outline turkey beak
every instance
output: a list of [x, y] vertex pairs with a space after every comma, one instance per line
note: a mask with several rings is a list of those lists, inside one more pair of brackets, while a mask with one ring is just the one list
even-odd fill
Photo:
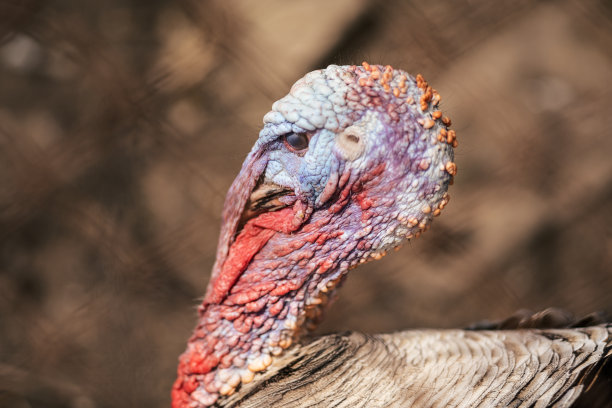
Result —
[[270, 212], [278, 210], [288, 206], [291, 203], [282, 198], [289, 196], [293, 196], [294, 192], [290, 188], [272, 183], [261, 179], [251, 193], [245, 205], [245, 207], [241, 216], [239, 225], [242, 226], [249, 220], [265, 212]]

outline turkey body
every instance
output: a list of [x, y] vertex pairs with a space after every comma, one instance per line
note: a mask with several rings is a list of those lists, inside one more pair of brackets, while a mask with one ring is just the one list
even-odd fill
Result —
[[[352, 333], [322, 337], [307, 345], [295, 348], [279, 361], [277, 367], [265, 373], [261, 379], [225, 401], [223, 406], [234, 407], [373, 407], [528, 407], [611, 406], [610, 378], [604, 379], [602, 366], [612, 351], [612, 324], [586, 328], [564, 329], [478, 331], [462, 330], [415, 330], [383, 335], [368, 335]], [[590, 389], [591, 395], [585, 392], [598, 381], [603, 383], [597, 391]]]
[[457, 140], [449, 119], [439, 109], [440, 95], [418, 74], [415, 79], [401, 70], [364, 63], [360, 66], [333, 66], [307, 74], [264, 116], [264, 127], [226, 197], [216, 261], [195, 330], [179, 360], [178, 374], [172, 390], [172, 408], [233, 407], [510, 407], [580, 406], [606, 406], [610, 401], [609, 366], [612, 344], [612, 325], [585, 320], [571, 329], [545, 323], [547, 319], [528, 318], [508, 330], [510, 321], [499, 326], [505, 330], [416, 330], [384, 335], [343, 334], [311, 339], [306, 338], [351, 268], [386, 255], [387, 251], [421, 235], [449, 202], [448, 188], [458, 170], [453, 158]]

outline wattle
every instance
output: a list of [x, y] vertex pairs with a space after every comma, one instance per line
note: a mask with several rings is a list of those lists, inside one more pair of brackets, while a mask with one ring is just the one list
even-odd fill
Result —
[[[295, 217], [295, 208], [285, 208], [280, 210], [261, 214], [247, 222], [230, 248], [228, 256], [223, 266], [221, 273], [213, 283], [213, 289], [204, 300], [204, 304], [221, 303], [228, 294], [231, 288], [245, 270], [253, 258], [273, 236], [280, 233], [288, 234], [300, 228], [293, 221]], [[235, 299], [235, 303], [243, 304], [251, 301], [244, 299]], [[248, 297], [249, 293], [239, 293], [244, 297]]]

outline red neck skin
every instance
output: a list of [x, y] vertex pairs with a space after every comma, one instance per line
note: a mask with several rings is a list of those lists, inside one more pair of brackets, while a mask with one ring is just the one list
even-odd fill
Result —
[[308, 268], [308, 263], [326, 240], [326, 236], [315, 232], [313, 227], [305, 228], [309, 233], [302, 232], [291, 237], [293, 209], [289, 208], [275, 212], [267, 213], [247, 222], [229, 251], [221, 273], [199, 309], [199, 322], [179, 363], [178, 376], [173, 389], [173, 407], [189, 407], [195, 399], [204, 407], [215, 402], [218, 396], [231, 394], [239, 383], [249, 383], [255, 374], [271, 365], [272, 357], [279, 354], [295, 340], [305, 320], [305, 311], [307, 292], [317, 292], [307, 284], [314, 265], [320, 277], [331, 265], [316, 263]]
[[[373, 229], [367, 222], [377, 211], [363, 191], [357, 195], [348, 184], [340, 193], [340, 199], [327, 209], [317, 212], [302, 226], [295, 222], [298, 205], [273, 212], [265, 213], [248, 221], [230, 248], [219, 275], [213, 280], [199, 311], [199, 322], [179, 363], [178, 374], [172, 393], [174, 408], [203, 407], [213, 405], [220, 396], [231, 395], [239, 385], [251, 382], [256, 372], [265, 370], [272, 361], [318, 321], [330, 295], [349, 269], [369, 257], [372, 243], [363, 238]], [[349, 200], [351, 193], [355, 194], [355, 203]]]

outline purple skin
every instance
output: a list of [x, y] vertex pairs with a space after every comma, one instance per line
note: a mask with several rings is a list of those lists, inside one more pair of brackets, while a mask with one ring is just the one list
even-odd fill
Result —
[[440, 96], [419, 76], [416, 80], [401, 70], [365, 64], [361, 66], [333, 66], [309, 73], [295, 84], [288, 95], [276, 102], [264, 119], [264, 127], [227, 195], [216, 262], [205, 298], [199, 309], [199, 322], [180, 360], [177, 379], [172, 390], [173, 407], [206, 407], [231, 394], [242, 384], [252, 381], [257, 372], [263, 371], [287, 348], [318, 321], [323, 308], [349, 270], [360, 263], [379, 258], [388, 250], [421, 233], [448, 202], [447, 187], [456, 171], [453, 159], [454, 132], [447, 130], [436, 107]]

